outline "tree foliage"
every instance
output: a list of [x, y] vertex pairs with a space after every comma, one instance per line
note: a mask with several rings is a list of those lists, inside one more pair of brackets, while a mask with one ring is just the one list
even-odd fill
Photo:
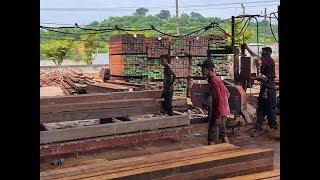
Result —
[[[235, 22], [235, 31], [234, 29], [235, 39], [234, 37], [235, 46], [239, 47], [241, 43], [247, 42], [253, 37], [254, 31], [250, 29], [247, 29], [247, 26], [244, 27], [245, 23], [245, 21], [241, 22], [241, 20], [236, 19]], [[228, 26], [226, 32], [231, 35], [232, 34], [231, 30], [231, 26]], [[231, 43], [231, 37], [228, 37], [227, 40], [230, 45]]]
[[73, 43], [69, 40], [57, 40], [53, 41], [50, 41], [50, 43], [41, 44], [40, 47], [41, 51], [48, 59], [53, 60], [54, 63], [59, 66], [61, 65], [63, 61], [67, 56], [69, 54]]
[[[151, 15], [146, 15], [149, 9], [143, 8], [138, 8], [134, 14], [135, 15], [116, 17], [110, 17], [104, 20], [101, 23], [94, 21], [85, 28], [113, 28], [117, 25], [118, 27], [132, 30], [136, 30], [144, 28], [148, 28], [152, 25], [162, 32], [169, 34], [176, 35], [176, 21], [175, 16], [171, 16], [170, 11], [165, 10], [161, 10], [159, 14]], [[99, 34], [93, 35], [65, 34], [50, 31], [40, 30], [41, 42], [40, 40], [41, 45], [54, 43], [56, 39], [71, 39], [75, 42], [85, 43], [86, 55], [82, 55], [84, 61], [90, 65], [92, 62], [92, 54], [98, 50], [100, 52], [107, 52], [108, 46], [108, 41], [112, 35], [123, 34], [123, 31], [112, 31]], [[180, 23], [180, 34], [182, 35], [206, 26], [213, 22], [219, 22], [219, 26], [231, 34], [231, 24], [229, 20], [223, 21], [217, 17], [205, 17], [196, 12], [191, 12], [190, 14], [182, 13], [179, 18]], [[250, 43], [257, 43], [257, 24], [253, 19], [249, 24], [249, 28], [244, 27], [245, 33], [240, 35], [235, 38], [236, 45], [243, 42]], [[146, 37], [159, 36], [163, 36], [162, 34], [156, 31], [127, 31], [131, 34], [145, 34]], [[264, 24], [262, 20], [258, 24], [258, 35], [259, 43], [264, 43]], [[267, 27], [266, 38], [267, 44], [276, 43], [276, 42], [272, 35], [268, 22]], [[59, 31], [77, 33], [88, 33], [93, 31], [84, 31], [80, 29], [59, 29]], [[242, 22], [236, 20], [235, 34], [239, 34], [246, 20]], [[209, 29], [201, 35], [219, 34], [222, 32], [216, 28], [214, 29]], [[46, 54], [43, 52], [43, 48], [41, 48], [40, 58], [47, 58]], [[272, 28], [276, 36], [278, 27], [273, 24]], [[78, 57], [80, 54], [71, 53], [72, 56]], [[191, 35], [199, 35], [202, 31], [197, 33]], [[231, 40], [229, 37], [228, 41], [230, 44]]]
[[159, 14], [155, 15], [157, 16], [162, 20], [168, 20], [171, 16], [170, 11], [166, 10], [161, 10]]
[[145, 16], [148, 11], [149, 13], [149, 10], [143, 7], [136, 9], [135, 13], [134, 14], [134, 15], [141, 16]]
[[98, 41], [99, 37], [99, 35], [97, 34], [92, 34], [88, 35], [81, 35], [81, 40], [82, 40], [85, 47], [85, 49], [82, 58], [85, 63], [89, 65], [90, 64], [92, 64], [93, 58], [94, 60], [93, 55], [96, 51], [96, 50], [106, 44], [104, 44]]

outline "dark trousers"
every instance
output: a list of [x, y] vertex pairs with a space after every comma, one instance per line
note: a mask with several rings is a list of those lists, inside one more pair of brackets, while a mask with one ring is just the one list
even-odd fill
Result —
[[164, 108], [168, 113], [169, 116], [173, 116], [172, 100], [173, 96], [173, 91], [163, 91], [161, 97], [162, 98], [164, 98]]
[[[261, 87], [258, 99], [258, 104], [257, 115], [256, 126], [255, 128], [260, 131], [262, 130], [262, 128], [264, 120], [265, 115], [267, 115], [268, 123], [270, 128], [278, 129], [278, 125], [276, 121], [276, 92], [275, 88], [268, 88], [264, 86], [261, 86]], [[263, 95], [266, 90], [267, 92], [267, 98], [264, 98]]]
[[221, 124], [219, 125], [218, 126], [215, 122], [216, 118], [212, 116], [210, 116], [209, 119], [208, 140], [208, 141], [212, 141], [216, 142], [220, 139], [219, 138], [223, 140], [226, 136], [227, 138], [226, 129], [226, 123], [227, 117], [223, 117], [221, 120]]

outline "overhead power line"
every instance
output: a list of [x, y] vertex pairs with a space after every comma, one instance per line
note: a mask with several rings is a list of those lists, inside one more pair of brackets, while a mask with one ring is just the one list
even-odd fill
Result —
[[[264, 1], [246, 2], [230, 3], [210, 4], [187, 5], [179, 7], [182, 10], [198, 10], [193, 8], [200, 7], [205, 7], [205, 9], [206, 9], [211, 6], [213, 6], [218, 8], [209, 8], [211, 9], [215, 9], [234, 8], [242, 8], [240, 7], [222, 7], [222, 8], [216, 7], [218, 6], [226, 6], [244, 4], [260, 4], [260, 5], [257, 6], [267, 6], [262, 4], [271, 3], [276, 3], [277, 1], [278, 5], [280, 2], [278, 1], [272, 0], [274, 1]], [[109, 7], [105, 8], [40, 8], [40, 10], [45, 11], [101, 11], [120, 10], [135, 10], [142, 7]], [[157, 10], [165, 10], [163, 9], [171, 10], [175, 10], [175, 6], [158, 6], [156, 7], [143, 7], [150, 11]], [[248, 7], [257, 7], [255, 6], [245, 6]]]

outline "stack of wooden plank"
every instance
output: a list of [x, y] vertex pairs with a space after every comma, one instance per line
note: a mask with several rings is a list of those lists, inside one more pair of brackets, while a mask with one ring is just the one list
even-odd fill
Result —
[[171, 38], [170, 41], [170, 56], [186, 56], [190, 54], [190, 44], [187, 38]]
[[[178, 115], [180, 116], [161, 117], [143, 118], [145, 119], [136, 120], [122, 121], [118, 119], [112, 118], [116, 120], [106, 124], [99, 124], [92, 126], [86, 126], [71, 128], [60, 129], [48, 131], [40, 131], [40, 144], [69, 141], [73, 140], [77, 140], [85, 138], [92, 138], [106, 136], [144, 131], [148, 131], [150, 130], [187, 125], [191, 123], [188, 115]], [[156, 103], [151, 99], [142, 99], [136, 100], [135, 98], [131, 100], [124, 100], [104, 102], [99, 103], [97, 108], [114, 108], [110, 106], [115, 105], [119, 107], [137, 107], [137, 104], [141, 103], [145, 103], [144, 107], [151, 103]]]
[[41, 73], [40, 76], [40, 82], [42, 86], [51, 86], [58, 85], [60, 82], [62, 78], [60, 73], [58, 72], [60, 71], [50, 71], [52, 72], [45, 73]]
[[69, 168], [45, 171], [40, 173], [40, 179], [47, 179], [121, 179], [170, 179], [174, 180], [179, 179], [218, 179], [273, 170], [273, 158], [274, 152], [272, 149], [262, 148], [242, 148], [229, 144], [219, 144], [217, 145], [205, 146], [187, 149], [154, 154], [130, 158], [94, 163], [96, 164], [82, 165]]
[[149, 113], [156, 113], [159, 109], [156, 103], [156, 98], [160, 98], [161, 91], [137, 91], [133, 92], [105, 93], [101, 94], [85, 95], [46, 98], [46, 97], [40, 99], [40, 123], [46, 123], [66, 121], [79, 120], [93, 119], [100, 118], [123, 117], [131, 115]]
[[280, 180], [280, 171], [278, 170], [272, 170], [274, 171], [269, 171], [258, 173], [251, 174], [238, 176], [227, 178], [221, 179], [224, 180], [262, 180], [260, 179], [269, 180]]
[[85, 78], [85, 83], [87, 84], [91, 84], [96, 82], [93, 75], [88, 73], [85, 73], [83, 74]]
[[194, 36], [190, 36], [188, 39], [190, 43], [190, 55], [193, 56], [207, 56], [208, 44], [208, 36], [200, 36], [198, 37]]
[[110, 55], [123, 54], [131, 54], [146, 53], [145, 37], [144, 34], [137, 34], [135, 38], [133, 35], [125, 34], [118, 34], [120, 35], [111, 36], [109, 42], [109, 51]]
[[177, 77], [182, 77], [186, 78], [188, 77], [189, 65], [189, 58], [188, 56], [184, 56], [182, 57], [171, 57], [171, 66], [173, 71]]
[[[67, 95], [71, 94], [75, 94], [74, 93], [73, 89], [74, 91], [75, 89], [76, 93], [81, 94], [85, 94], [86, 92], [86, 86], [87, 88], [85, 77], [82, 72], [79, 71], [73, 68], [68, 68], [68, 71], [64, 72], [63, 75], [63, 81], [59, 82], [61, 87]], [[73, 90], [71, 90], [72, 88]]]
[[150, 58], [158, 58], [163, 54], [169, 54], [169, 47], [170, 43], [169, 41], [169, 37], [161, 37], [160, 41], [159, 39], [155, 37], [150, 37], [152, 38], [147, 38], [147, 57]]

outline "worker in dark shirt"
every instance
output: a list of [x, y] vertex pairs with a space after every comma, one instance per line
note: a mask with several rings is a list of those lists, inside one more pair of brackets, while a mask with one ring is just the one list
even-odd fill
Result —
[[271, 130], [275, 132], [278, 128], [278, 125], [276, 121], [276, 100], [275, 77], [275, 62], [271, 56], [272, 50], [270, 47], [266, 47], [262, 48], [261, 58], [255, 53], [245, 44], [244, 45], [245, 47], [251, 55], [256, 57], [256, 63], [258, 71], [262, 74], [258, 76], [257, 80], [261, 82], [261, 85], [258, 100], [257, 118], [255, 127], [255, 131], [250, 135], [254, 137], [261, 135], [265, 115], [267, 115], [268, 123]]
[[164, 76], [163, 87], [163, 91], [161, 97], [164, 98], [164, 106], [165, 110], [167, 110], [169, 116], [173, 116], [172, 100], [173, 94], [173, 84], [176, 78], [176, 76], [173, 71], [170, 65], [170, 56], [166, 54], [165, 55], [161, 55], [160, 58], [161, 65], [165, 66], [164, 67]]

